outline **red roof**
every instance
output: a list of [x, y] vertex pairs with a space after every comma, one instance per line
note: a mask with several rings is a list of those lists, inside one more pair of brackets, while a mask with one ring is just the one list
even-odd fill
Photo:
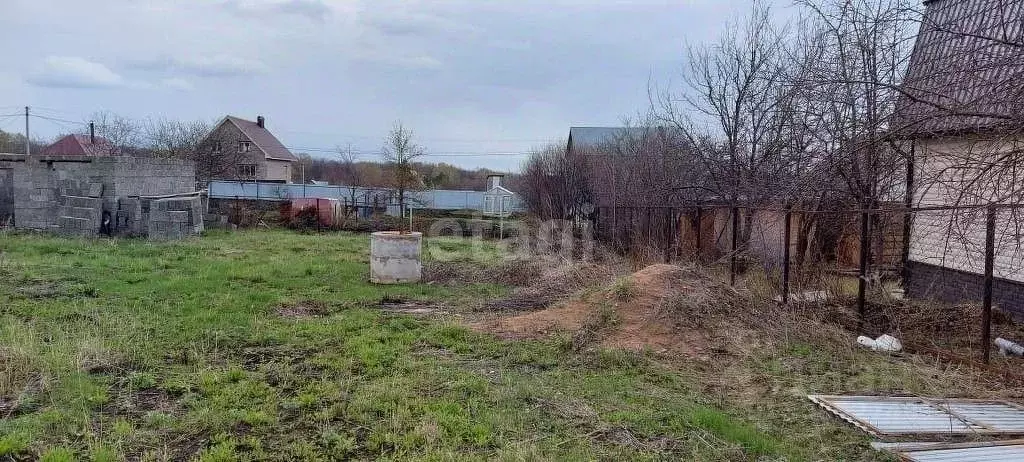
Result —
[[109, 141], [102, 137], [95, 137], [95, 143], [91, 142], [89, 135], [75, 135], [64, 136], [42, 150], [41, 155], [71, 155], [94, 156], [110, 156], [116, 154], [116, 149]]

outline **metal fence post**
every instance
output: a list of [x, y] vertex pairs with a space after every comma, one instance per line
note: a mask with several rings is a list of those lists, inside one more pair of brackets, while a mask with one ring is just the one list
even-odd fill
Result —
[[671, 207], [666, 209], [665, 218], [665, 222], [663, 228], [664, 237], [663, 248], [665, 263], [670, 263], [672, 258], [672, 247], [673, 237], [672, 222], [674, 214], [674, 211]]
[[791, 206], [787, 205], [785, 216], [783, 259], [782, 292], [782, 300], [783, 304], [788, 304], [790, 289], [790, 272], [791, 234], [792, 212]]
[[911, 142], [910, 155], [907, 160], [906, 179], [906, 190], [904, 200], [903, 232], [901, 262], [902, 267], [901, 272], [902, 286], [905, 293], [909, 293], [909, 281], [911, 277], [909, 266], [909, 261], [911, 241], [911, 236], [913, 229], [913, 220], [914, 216], [912, 211], [914, 195], [915, 151], [915, 143]]
[[737, 258], [736, 251], [737, 253], [739, 218], [739, 208], [733, 205], [732, 210], [732, 223], [731, 242], [730, 265], [730, 285], [735, 285], [737, 270]]
[[870, 212], [866, 209], [861, 212], [860, 260], [857, 303], [858, 309], [858, 320], [859, 330], [863, 330], [865, 318], [866, 304], [866, 295], [868, 272], [870, 253]]
[[701, 263], [702, 252], [702, 211], [701, 207], [696, 207], [696, 220], [695, 239], [696, 243], [695, 252], [695, 259], [697, 263]]
[[991, 318], [993, 291], [994, 274], [994, 255], [996, 212], [996, 208], [994, 204], [987, 207], [984, 283], [981, 343], [983, 361], [989, 364], [990, 356], [991, 330]]

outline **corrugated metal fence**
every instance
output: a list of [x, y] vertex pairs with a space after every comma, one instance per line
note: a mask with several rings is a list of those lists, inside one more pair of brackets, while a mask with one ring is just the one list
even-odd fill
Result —
[[[324, 198], [350, 201], [354, 198], [356, 206], [363, 206], [392, 204], [396, 199], [392, 190], [381, 188], [369, 188], [334, 185], [329, 186], [256, 182], [224, 181], [212, 181], [209, 185], [209, 197], [217, 199], [241, 199], [279, 201], [300, 198]], [[411, 191], [406, 194], [413, 208], [444, 210], [483, 210], [485, 193], [481, 191], [435, 189], [423, 191]], [[512, 203], [513, 211], [523, 211], [522, 202], [515, 199]]]

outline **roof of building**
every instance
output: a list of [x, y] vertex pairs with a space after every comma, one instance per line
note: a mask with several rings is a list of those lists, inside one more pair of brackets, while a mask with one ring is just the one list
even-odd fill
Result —
[[491, 188], [485, 191], [485, 195], [516, 195], [516, 193], [504, 187], [499, 185]]
[[105, 138], [98, 136], [95, 137], [95, 142], [92, 141], [89, 135], [72, 134], [64, 136], [42, 150], [41, 155], [63, 155], [86, 156], [109, 156], [116, 153], [116, 148]]
[[960, 132], [998, 129], [1020, 115], [1024, 106], [1024, 88], [1020, 84], [1024, 76], [1024, 0], [926, 0], [926, 10], [911, 58], [898, 107], [895, 129], [911, 136], [939, 135]]
[[238, 127], [247, 138], [254, 143], [263, 151], [267, 159], [287, 161], [298, 161], [297, 157], [290, 152], [271, 132], [264, 127], [260, 127], [258, 123], [237, 117], [229, 115], [224, 119], [231, 122]]

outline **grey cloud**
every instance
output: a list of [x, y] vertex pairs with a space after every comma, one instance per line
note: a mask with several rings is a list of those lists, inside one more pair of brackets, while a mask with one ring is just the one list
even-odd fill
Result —
[[181, 91], [190, 91], [194, 90], [194, 86], [188, 81], [184, 79], [178, 78], [166, 78], [168, 79], [163, 79], [160, 83], [163, 87], [174, 90]]
[[403, 37], [422, 37], [447, 34], [455, 35], [474, 34], [480, 32], [479, 28], [468, 23], [433, 14], [392, 8], [367, 11], [361, 21], [367, 27], [386, 36]]
[[254, 76], [268, 72], [270, 68], [260, 60], [244, 58], [230, 55], [221, 54], [219, 55], [176, 57], [166, 57], [131, 61], [130, 65], [135, 69], [147, 71], [189, 74], [200, 77], [216, 77], [220, 78]]
[[224, 8], [233, 14], [250, 17], [264, 17], [272, 20], [275, 16], [290, 15], [303, 17], [318, 22], [324, 22], [332, 13], [331, 8], [320, 0], [255, 1], [229, 0], [223, 4]]
[[102, 64], [79, 57], [67, 56], [50, 56], [45, 59], [37, 70], [26, 79], [31, 84], [42, 87], [61, 88], [110, 88], [124, 86], [126, 83], [125, 79]]

